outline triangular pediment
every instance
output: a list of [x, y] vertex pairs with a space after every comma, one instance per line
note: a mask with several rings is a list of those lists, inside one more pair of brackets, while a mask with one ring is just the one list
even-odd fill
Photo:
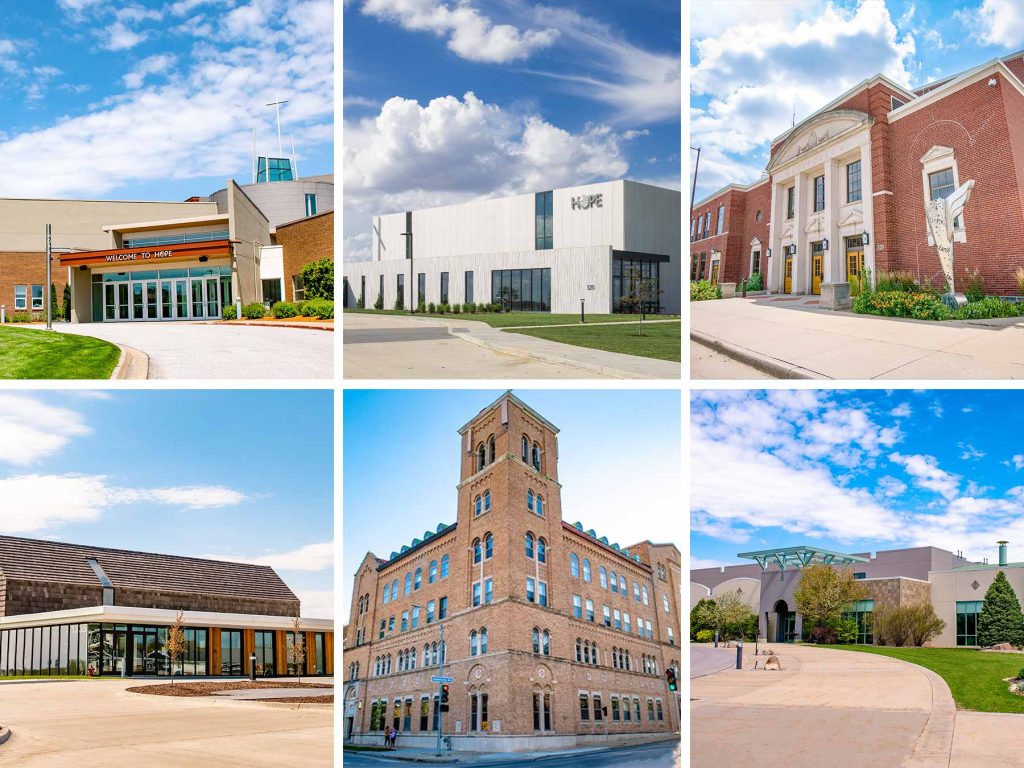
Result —
[[809, 220], [804, 230], [805, 234], [819, 233], [824, 229], [821, 215], [817, 216]]
[[782, 230], [781, 235], [780, 234], [781, 239], [793, 239], [794, 233], [794, 228], [792, 223], [787, 223]]
[[756, 237], [751, 240], [750, 245], [753, 247], [758, 247], [762, 244], [759, 238]]
[[948, 157], [952, 157], [954, 154], [954, 149], [950, 147], [939, 145], [935, 145], [921, 158], [920, 162], [924, 165], [936, 160], [939, 160]]
[[860, 209], [854, 209], [849, 212], [838, 222], [838, 226], [841, 227], [855, 226], [863, 224], [864, 220], [862, 212]]

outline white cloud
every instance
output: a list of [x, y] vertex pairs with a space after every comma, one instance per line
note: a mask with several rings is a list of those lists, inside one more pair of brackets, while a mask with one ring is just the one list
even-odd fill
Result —
[[984, 45], [991, 45], [1012, 48], [1020, 48], [1024, 43], [1024, 7], [1016, 0], [984, 0], [980, 7], [960, 10], [955, 13], [955, 17], [968, 29], [976, 40]]
[[1024, 469], [1024, 454], [1016, 454], [1011, 457], [1010, 462], [1002, 462], [1008, 465], [1011, 461], [1014, 468], [1019, 471], [1019, 470]]
[[963, 460], [976, 460], [984, 457], [986, 453], [975, 448], [971, 443], [959, 442], [958, 446], [961, 450], [960, 458]]
[[128, 88], [135, 89], [140, 88], [149, 75], [162, 74], [173, 68], [177, 62], [177, 57], [172, 54], [158, 54], [146, 58], [137, 63], [131, 70], [121, 78]]
[[0, 462], [23, 467], [56, 453], [66, 446], [73, 438], [88, 435], [91, 431], [81, 414], [67, 408], [52, 405], [35, 396], [10, 393], [0, 393]]
[[327, 541], [304, 546], [298, 549], [286, 552], [245, 557], [234, 555], [203, 554], [197, 556], [206, 559], [222, 560], [268, 566], [277, 570], [300, 571], [319, 571], [331, 568], [334, 564], [334, 541]]
[[206, 509], [237, 505], [247, 500], [247, 496], [241, 492], [222, 486], [182, 486], [145, 490], [139, 492], [139, 498], [150, 500], [169, 505], [179, 505], [189, 509]]
[[690, 557], [690, 569], [697, 569], [718, 568], [724, 566], [731, 565], [732, 563], [711, 558]]
[[916, 485], [924, 489], [935, 492], [950, 500], [954, 499], [959, 491], [959, 476], [946, 472], [939, 467], [935, 457], [922, 454], [905, 455], [895, 452], [889, 455], [889, 459], [894, 463], [902, 466], [913, 479]]
[[893, 417], [904, 418], [911, 416], [912, 411], [909, 403], [904, 402], [899, 405], [890, 412]]
[[536, 51], [552, 45], [559, 37], [559, 31], [551, 28], [521, 31], [513, 25], [495, 23], [464, 0], [452, 6], [435, 0], [365, 0], [361, 11], [382, 20], [397, 23], [407, 30], [429, 32], [447, 40], [448, 48], [459, 56], [468, 60], [489, 63], [506, 63], [526, 59]]
[[878, 488], [881, 495], [887, 498], [894, 498], [903, 494], [907, 488], [907, 484], [891, 476], [883, 476], [878, 481]]
[[295, 589], [295, 594], [299, 598], [301, 615], [305, 618], [311, 618], [334, 619], [334, 593], [330, 590]]

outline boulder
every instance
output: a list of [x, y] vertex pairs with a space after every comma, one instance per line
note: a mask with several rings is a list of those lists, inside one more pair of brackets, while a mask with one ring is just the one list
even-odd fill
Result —
[[1009, 643], [999, 643], [992, 646], [990, 650], [1001, 651], [1013, 651], [1014, 649], [1013, 645]]
[[763, 668], [767, 671], [781, 671], [781, 665], [777, 655], [771, 654], [765, 662]]

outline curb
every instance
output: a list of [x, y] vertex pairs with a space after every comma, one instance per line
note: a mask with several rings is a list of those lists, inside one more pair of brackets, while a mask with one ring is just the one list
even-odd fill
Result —
[[902, 663], [911, 665], [924, 674], [931, 686], [932, 700], [932, 708], [912, 753], [903, 763], [904, 768], [948, 768], [952, 757], [952, 745], [955, 727], [956, 709], [949, 687], [939, 675], [931, 670], [899, 659]]
[[336, 329], [332, 326], [312, 325], [306, 325], [294, 323], [270, 323], [248, 322], [233, 320], [231, 321], [222, 321], [215, 324], [229, 326], [241, 326], [271, 328], [289, 328], [309, 330], [316, 330], [332, 332]]
[[746, 349], [695, 330], [691, 330], [690, 335], [691, 340], [733, 359], [778, 379], [821, 380], [825, 380], [831, 378], [821, 374], [793, 364]]
[[148, 379], [149, 367], [149, 356], [140, 350], [122, 345], [117, 345], [121, 351], [119, 359], [110, 377], [111, 380], [143, 380]]
[[11, 738], [12, 734], [10, 729], [7, 726], [0, 728], [0, 745], [4, 744]]

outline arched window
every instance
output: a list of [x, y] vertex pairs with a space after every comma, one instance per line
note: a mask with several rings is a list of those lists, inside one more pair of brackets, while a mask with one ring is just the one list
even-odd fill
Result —
[[592, 664], [596, 666], [599, 664], [599, 654], [598, 645], [596, 642], [592, 644]]
[[610, 589], [613, 593], [618, 591], [618, 584], [617, 577], [614, 571], [609, 570], [609, 577]]
[[527, 532], [525, 536], [525, 553], [527, 558], [532, 559], [534, 556], [534, 538], [531, 532]]
[[532, 447], [532, 464], [534, 468], [538, 471], [540, 471], [541, 464], [540, 463], [540, 449], [538, 444], [534, 443]]
[[538, 562], [546, 562], [546, 542], [544, 538], [538, 538], [537, 543], [537, 558]]
[[617, 647], [613, 647], [611, 652], [612, 656], [612, 664], [613, 668], [618, 668], [618, 651]]
[[384, 588], [383, 595], [383, 604], [387, 604], [390, 600], [390, 583], [386, 583]]
[[542, 633], [542, 654], [546, 656], [550, 656], [550, 636], [549, 631], [545, 629]]
[[428, 644], [425, 644], [423, 651], [423, 660], [422, 665], [425, 667], [431, 665], [430, 648], [429, 642]]
[[486, 627], [481, 630], [481, 638], [480, 642], [481, 650], [481, 654], [486, 654], [488, 651], [488, 633]]
[[392, 584], [392, 589], [391, 591], [392, 597], [391, 599], [393, 603], [398, 598], [399, 592], [399, 584], [397, 579], [395, 579]]
[[477, 453], [477, 471], [482, 470], [486, 465], [486, 449], [483, 443], [481, 443], [478, 448]]
[[408, 660], [410, 670], [415, 670], [417, 665], [417, 657], [415, 649], [410, 649], [408, 653]]
[[491, 507], [491, 493], [488, 489], [483, 496], [484, 507], [484, 511], [490, 511]]
[[640, 590], [638, 582], [634, 581], [633, 586], [634, 599], [636, 602], [640, 602]]
[[479, 516], [482, 512], [482, 498], [479, 494], [474, 501], [474, 516]]
[[521, 441], [521, 458], [524, 463], [528, 462], [529, 458], [529, 442], [527, 436], [523, 434]]
[[414, 589], [419, 590], [422, 585], [422, 568], [418, 568], [415, 570], [414, 581]]
[[478, 538], [473, 541], [473, 563], [476, 564], [481, 562], [481, 542], [479, 538]]
[[619, 577], [619, 590], [622, 595], [627, 595], [627, 586], [625, 577], [621, 574]]
[[449, 557], [447, 554], [442, 557], [441, 562], [441, 569], [440, 578], [445, 580], [448, 576], [449, 570]]
[[477, 656], [479, 653], [479, 636], [477, 631], [473, 630], [470, 635], [470, 656]]
[[580, 638], [576, 638], [575, 650], [576, 652], [576, 661], [580, 663], [583, 659], [582, 650], [583, 652], [581, 640]]
[[429, 565], [428, 572], [428, 583], [433, 584], [437, 579], [437, 560], [432, 560]]
[[432, 664], [437, 665], [439, 662], [439, 655], [438, 651], [439, 647], [436, 642], [431, 644], [431, 652]]
[[544, 502], [542, 496], [538, 494], [536, 497], [536, 514], [540, 516], [544, 516]]
[[599, 573], [600, 585], [602, 589], [607, 589], [608, 587], [607, 573], [605, 567], [600, 565], [599, 569]]
[[645, 606], [649, 605], [648, 598], [648, 592], [646, 586], [642, 586], [641, 589], [642, 597], [642, 601]]
[[532, 490], [528, 490], [526, 495], [526, 499], [527, 509], [530, 513], [534, 511], [534, 494]]
[[540, 654], [540, 632], [538, 628], [534, 627], [532, 631], [533, 651], [534, 654]]
[[591, 565], [589, 559], [585, 558], [582, 563], [583, 578], [585, 582], [591, 582]]
[[493, 435], [488, 438], [488, 463], [493, 463], [496, 457], [495, 448], [495, 439]]
[[489, 533], [485, 535], [484, 544], [484, 555], [485, 559], [490, 559], [493, 555], [493, 536]]
[[404, 580], [404, 589], [403, 594], [408, 594], [411, 592], [412, 580], [411, 574], [407, 573]]
[[571, 576], [575, 578], [579, 578], [580, 573], [579, 572], [579, 558], [576, 553], [572, 553], [570, 557], [570, 568]]

